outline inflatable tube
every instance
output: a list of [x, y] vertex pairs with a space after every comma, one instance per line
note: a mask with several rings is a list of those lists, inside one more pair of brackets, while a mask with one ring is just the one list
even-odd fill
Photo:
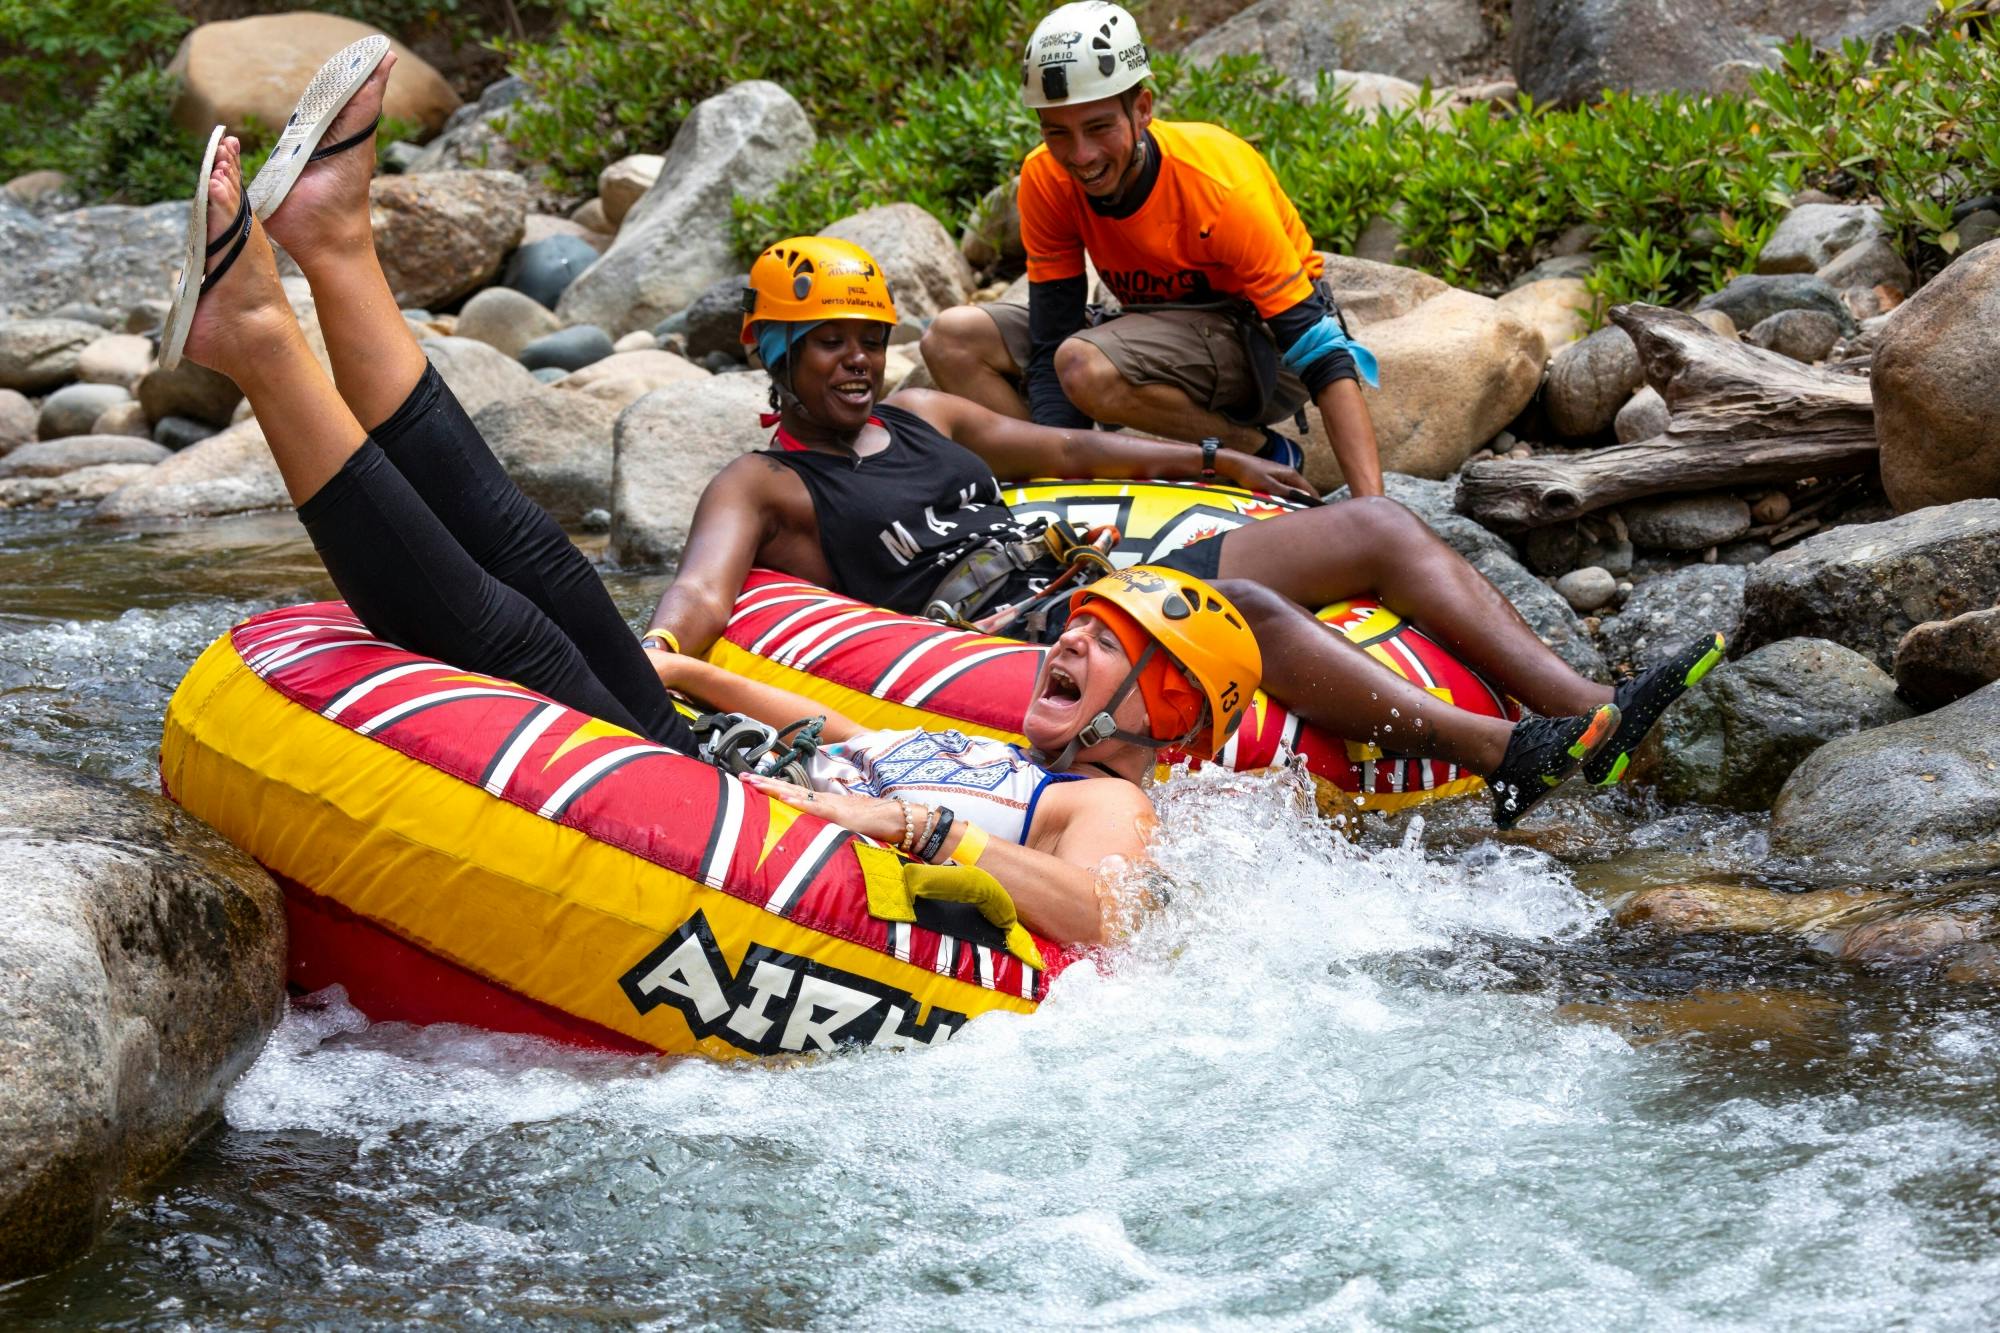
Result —
[[[788, 576], [755, 569], [708, 658], [721, 667], [816, 699], [869, 727], [896, 728], [945, 725], [1013, 741], [1040, 662], [1039, 649], [873, 608]], [[1306, 722], [1261, 693], [1220, 762], [1239, 771], [1267, 768], [1287, 754], [1301, 757], [1315, 778], [1320, 807], [1329, 813], [1359, 810], [1391, 811], [1480, 789], [1482, 780], [1446, 761], [1389, 756], [1373, 745], [1346, 741]], [[1296, 506], [1246, 491], [1169, 482], [1047, 482], [1012, 488], [1006, 500], [1023, 517], [1062, 517], [1078, 530], [1114, 524], [1123, 536], [1112, 557], [1120, 566], [1140, 563], [1236, 526], [1288, 512]], [[1317, 616], [1386, 667], [1454, 706], [1489, 716], [1515, 718], [1519, 712], [1460, 661], [1384, 606], [1360, 600], [1325, 607]]]
[[310, 990], [338, 981], [371, 1017], [419, 1022], [456, 1021], [617, 1048], [728, 1057], [806, 1052], [851, 1044], [904, 1046], [945, 1041], [969, 1018], [991, 1011], [1031, 1012], [1067, 957], [1043, 940], [1039, 968], [1008, 952], [1002, 934], [966, 907], [919, 901], [916, 924], [887, 923], [869, 914], [869, 886], [902, 881], [896, 853], [762, 796], [733, 777], [515, 685], [416, 656], [371, 638], [341, 603], [274, 610], [239, 625], [204, 652], [170, 700], [161, 750], [166, 792], [268, 868], [285, 887], [290, 907], [292, 982]]

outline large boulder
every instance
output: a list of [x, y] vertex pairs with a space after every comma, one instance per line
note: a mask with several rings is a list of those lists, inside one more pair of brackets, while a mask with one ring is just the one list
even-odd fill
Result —
[[506, 286], [493, 286], [480, 291], [469, 299], [461, 309], [454, 333], [456, 338], [477, 340], [512, 358], [531, 342], [560, 330], [563, 324], [548, 308], [532, 297]]
[[90, 434], [95, 423], [103, 413], [118, 405], [132, 401], [132, 396], [122, 387], [110, 384], [73, 383], [56, 390], [44, 398], [38, 415], [37, 436], [45, 441]]
[[556, 392], [582, 393], [614, 404], [621, 409], [659, 388], [683, 381], [710, 378], [710, 372], [669, 351], [653, 348], [616, 353], [568, 375], [554, 385]]
[[[322, 65], [342, 48], [377, 31], [370, 25], [335, 15], [295, 11], [202, 24], [186, 34], [168, 69], [184, 80], [171, 115], [189, 133], [204, 137], [218, 122], [241, 132], [253, 118], [271, 134], [286, 124], [303, 89]], [[459, 99], [441, 74], [399, 42], [391, 42], [398, 59], [390, 79], [384, 106], [385, 117], [420, 126], [425, 135], [437, 133], [459, 105]]]
[[93, 521], [118, 522], [204, 517], [281, 508], [291, 502], [257, 421], [252, 417], [173, 454], [144, 475], [102, 499], [92, 514]]
[[1861, 652], [1886, 669], [1892, 666], [1896, 645], [1914, 625], [2000, 604], [2000, 499], [1980, 499], [1926, 509], [1883, 522], [1838, 527], [1817, 534], [1752, 567], [1746, 589], [1746, 649], [1793, 636], [1823, 637]]
[[8, 257], [0, 267], [0, 315], [29, 316], [51, 313], [68, 304], [83, 302], [120, 312], [163, 295], [178, 265], [186, 220], [186, 202], [171, 201], [144, 207], [105, 205], [79, 209], [40, 219], [13, 205], [0, 201], [0, 253]]
[[973, 273], [957, 245], [933, 215], [912, 203], [891, 203], [843, 218], [823, 228], [821, 234], [853, 243], [870, 253], [887, 277], [899, 319], [927, 321], [943, 309], [963, 303], [974, 289]]
[[775, 83], [759, 80], [738, 84], [699, 103], [678, 129], [656, 183], [631, 207], [612, 246], [564, 292], [557, 312], [569, 323], [595, 323], [617, 336], [652, 325], [688, 304], [708, 285], [741, 270], [732, 248], [733, 200], [763, 198], [802, 160], [816, 140], [809, 119], [794, 98]]
[[84, 468], [109, 463], [157, 464], [170, 456], [170, 451], [150, 440], [124, 435], [77, 435], [21, 446], [0, 459], [0, 478], [31, 477], [53, 477]]
[[81, 321], [62, 319], [22, 319], [0, 323], [0, 386], [32, 394], [40, 394], [76, 379], [76, 367], [85, 348], [105, 334], [99, 326]]
[[1880, 209], [1875, 206], [1808, 203], [1798, 205], [1786, 214], [1760, 251], [1755, 270], [1759, 274], [1815, 273], [1849, 248], [1866, 241], [1886, 239], [1887, 231]]
[[1514, 69], [1519, 87], [1540, 103], [1574, 105], [1595, 101], [1604, 89], [1639, 92], [1738, 90], [1747, 70], [1772, 63], [1774, 42], [1800, 33], [1827, 44], [1846, 37], [1870, 38], [1906, 24], [1921, 25], [1932, 8], [1932, 0], [1880, 0], [1863, 6], [1847, 0], [1686, 0], [1685, 4], [1635, 3], [1630, 0], [1513, 0], [1511, 29]]
[[1782, 789], [1771, 815], [1771, 851], [1794, 862], [1793, 873], [1822, 880], [1896, 880], [1978, 874], [2000, 868], [2000, 682], [1930, 713], [1828, 743], [1800, 764]]
[[1891, 502], [1902, 512], [1977, 497], [2000, 497], [2000, 374], [1996, 374], [1994, 331], [2000, 328], [2000, 247], [1990, 245], [1960, 257], [1890, 316], [1877, 344], [1872, 379], [1882, 480]]
[[489, 405], [534, 392], [538, 386], [531, 372], [510, 356], [485, 343], [466, 337], [453, 336], [424, 339], [420, 345], [468, 416], [475, 416]]
[[1353, 330], [1363, 328], [1407, 315], [1432, 298], [1453, 290], [1447, 283], [1421, 270], [1344, 255], [1319, 252], [1322, 268], [1322, 285], [1330, 289]]
[[1940, 621], [1926, 622], [1911, 629], [1897, 646], [1894, 661], [1894, 676], [1900, 692], [1923, 709], [1944, 705], [2000, 679], [2000, 605]]
[[229, 425], [243, 397], [242, 391], [227, 377], [185, 358], [171, 370], [155, 367], [144, 376], [137, 387], [137, 396], [150, 420], [158, 421], [173, 417], [189, 419], [217, 428]]
[[1768, 810], [1789, 775], [1807, 755], [1832, 740], [1908, 718], [1912, 710], [1896, 697], [1896, 682], [1868, 659], [1844, 647], [1819, 639], [1786, 639], [1716, 668], [1702, 683], [1667, 710], [1660, 725], [1662, 760], [1658, 773], [1659, 790], [1667, 799], [1751, 810]]
[[1597, 436], [1612, 428], [1618, 412], [1645, 382], [1636, 347], [1623, 329], [1609, 324], [1577, 342], [1565, 346], [1552, 358], [1542, 400], [1552, 427], [1562, 436], [1579, 439]]
[[1601, 300], [1591, 293], [1583, 278], [1556, 277], [1537, 280], [1514, 287], [1497, 299], [1501, 308], [1542, 333], [1547, 353], [1552, 357], [1562, 348], [1587, 335], [1593, 311]]
[[[1349, 315], [1355, 336], [1377, 356], [1382, 388], [1364, 391], [1375, 428], [1383, 469], [1434, 479], [1452, 476], [1474, 451], [1493, 438], [1532, 400], [1546, 358], [1542, 334], [1486, 297], [1450, 288], [1403, 315], [1373, 324]], [[1318, 412], [1310, 412], [1306, 446], [1308, 478], [1323, 492], [1343, 481]]]
[[738, 455], [764, 447], [770, 430], [759, 425], [758, 414], [766, 409], [770, 382], [763, 373], [740, 373], [680, 382], [656, 390], [626, 408], [617, 421], [609, 554], [616, 563], [630, 567], [657, 567], [679, 558], [698, 499], [713, 476]]
[[1285, 75], [1294, 90], [1308, 97], [1315, 93], [1318, 73], [1337, 69], [1379, 71], [1413, 81], [1454, 82], [1458, 76], [1485, 72], [1496, 56], [1493, 34], [1483, 20], [1479, 0], [1418, 0], [1389, 8], [1360, 0], [1259, 0], [1187, 45], [1187, 57], [1206, 65], [1224, 55], [1259, 55]]
[[514, 482], [562, 523], [575, 525], [590, 510], [609, 507], [613, 464], [613, 432], [621, 405], [582, 393], [566, 393], [540, 386], [535, 391], [489, 405], [472, 419]]
[[530, 194], [523, 177], [507, 171], [475, 170], [378, 177], [370, 183], [370, 216], [378, 253], [395, 298], [402, 306], [428, 308], [445, 305], [486, 285], [521, 239]]
[[1744, 623], [1745, 569], [1738, 565], [1693, 565], [1638, 583], [1617, 614], [1604, 620], [1599, 628], [1606, 656], [1614, 664], [1640, 671], [1662, 662], [1703, 634], [1718, 631], [1733, 645]]
[[0, 919], [0, 1090], [0, 1284], [51, 1268], [88, 1247], [116, 1200], [169, 1166], [216, 1119], [223, 1091], [257, 1056], [284, 1007], [285, 934], [282, 893], [262, 869], [209, 828], [161, 798], [24, 756], [0, 753], [0, 879], [8, 885], [8, 909]]

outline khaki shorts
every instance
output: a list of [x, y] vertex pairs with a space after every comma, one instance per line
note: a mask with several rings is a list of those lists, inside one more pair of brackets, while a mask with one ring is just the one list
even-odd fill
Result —
[[[1257, 398], [1257, 391], [1238, 328], [1220, 312], [1191, 310], [1120, 314], [1073, 336], [1101, 349], [1123, 378], [1133, 384], [1166, 383], [1182, 390], [1199, 406], [1226, 416]], [[1029, 310], [1024, 300], [979, 305], [993, 319], [1017, 371], [1024, 371], [1030, 357]], [[1308, 391], [1297, 375], [1280, 361], [1278, 388], [1259, 421], [1269, 425], [1290, 418], [1308, 401]]]

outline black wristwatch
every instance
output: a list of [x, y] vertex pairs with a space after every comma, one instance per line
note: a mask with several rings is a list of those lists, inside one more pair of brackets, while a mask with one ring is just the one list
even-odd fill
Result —
[[1217, 475], [1215, 467], [1216, 456], [1221, 444], [1217, 437], [1206, 437], [1199, 443], [1202, 452], [1200, 478], [1204, 482], [1213, 482]]

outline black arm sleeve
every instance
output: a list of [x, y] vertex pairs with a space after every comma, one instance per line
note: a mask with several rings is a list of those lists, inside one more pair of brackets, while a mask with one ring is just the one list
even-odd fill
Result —
[[1085, 327], [1086, 278], [1081, 275], [1049, 282], [1029, 283], [1030, 360], [1023, 373], [1031, 420], [1037, 424], [1054, 428], [1091, 429], [1094, 422], [1067, 399], [1053, 365], [1057, 346]]
[[[1308, 297], [1267, 321], [1276, 339], [1281, 355], [1288, 350], [1308, 331], [1332, 314], [1332, 309], [1322, 292], [1316, 287]], [[1359, 379], [1353, 356], [1344, 349], [1334, 349], [1297, 371], [1311, 396], [1316, 398], [1325, 387], [1340, 379]]]

